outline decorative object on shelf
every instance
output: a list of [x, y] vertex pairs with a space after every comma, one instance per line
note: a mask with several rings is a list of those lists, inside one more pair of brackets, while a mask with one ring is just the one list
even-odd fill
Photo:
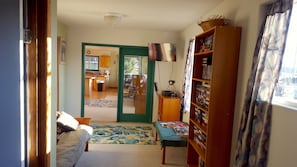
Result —
[[204, 30], [202, 31], [206, 31], [215, 26], [224, 26], [229, 24], [229, 19], [226, 19], [224, 16], [220, 15], [216, 15], [209, 17], [206, 19], [201, 19], [201, 21], [197, 24]]
[[206, 37], [204, 43], [205, 47], [209, 50], [210, 50], [214, 49], [212, 47], [213, 39], [213, 35], [209, 35], [211, 36]]
[[204, 38], [205, 39], [200, 39], [200, 45], [199, 52], [204, 52], [211, 51], [213, 48], [213, 35], [211, 35]]

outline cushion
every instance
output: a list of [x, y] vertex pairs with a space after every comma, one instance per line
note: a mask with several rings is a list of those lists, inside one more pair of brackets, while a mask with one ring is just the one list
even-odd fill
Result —
[[76, 130], [79, 124], [79, 122], [73, 117], [69, 114], [63, 111], [59, 114], [59, 116], [57, 120], [57, 131], [58, 129], [60, 133], [65, 132]]
[[87, 131], [90, 136], [93, 134], [93, 128], [92, 127], [88, 125], [81, 124], [79, 125], [78, 126], [77, 130], [83, 129], [83, 130]]

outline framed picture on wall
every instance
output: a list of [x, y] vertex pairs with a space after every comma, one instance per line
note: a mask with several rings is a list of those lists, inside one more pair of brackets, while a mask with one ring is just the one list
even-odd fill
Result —
[[58, 37], [57, 40], [57, 63], [60, 64], [65, 64], [66, 60], [66, 42], [60, 37]]
[[61, 50], [60, 63], [64, 63], [62, 64], [66, 63], [66, 43], [63, 39], [61, 42]]

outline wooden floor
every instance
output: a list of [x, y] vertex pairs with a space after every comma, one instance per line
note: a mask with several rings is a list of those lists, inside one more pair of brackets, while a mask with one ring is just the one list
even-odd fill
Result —
[[[85, 106], [84, 107], [84, 116], [89, 117], [93, 120], [100, 121], [109, 122], [113, 122], [117, 121], [117, 111], [118, 113], [117, 107], [113, 108], [105, 107]], [[133, 97], [124, 97], [123, 101], [122, 102], [122, 113], [125, 114], [145, 114], [145, 104], [147, 102], [138, 98], [137, 103]], [[101, 99], [117, 99], [118, 93], [118, 92], [117, 88], [109, 88], [103, 91], [97, 91], [93, 90], [89, 95], [85, 95], [85, 103], [87, 101], [86, 100]]]
[[103, 99], [108, 96], [116, 96], [118, 95], [117, 88], [107, 88], [106, 90], [102, 91], [97, 91], [93, 90], [91, 94], [90, 95], [89, 97], [88, 95], [84, 97], [86, 98], [84, 99]]
[[[92, 107], [86, 107], [85, 105], [84, 116], [86, 117], [90, 117], [92, 121], [109, 122], [116, 122], [117, 120], [117, 108], [110, 108]], [[90, 96], [85, 96], [85, 100], [92, 99], [104, 99], [108, 96], [116, 96], [116, 98], [118, 94], [117, 90], [118, 92], [117, 88], [107, 88], [106, 90], [102, 91], [97, 91], [93, 90], [91, 94], [90, 92]]]

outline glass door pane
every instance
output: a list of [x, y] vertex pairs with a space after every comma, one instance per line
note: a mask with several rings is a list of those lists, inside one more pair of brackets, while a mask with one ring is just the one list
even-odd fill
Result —
[[123, 114], [145, 114], [146, 112], [146, 93], [147, 73], [148, 61], [148, 57], [131, 55], [125, 55], [124, 58], [124, 75], [123, 102]]

